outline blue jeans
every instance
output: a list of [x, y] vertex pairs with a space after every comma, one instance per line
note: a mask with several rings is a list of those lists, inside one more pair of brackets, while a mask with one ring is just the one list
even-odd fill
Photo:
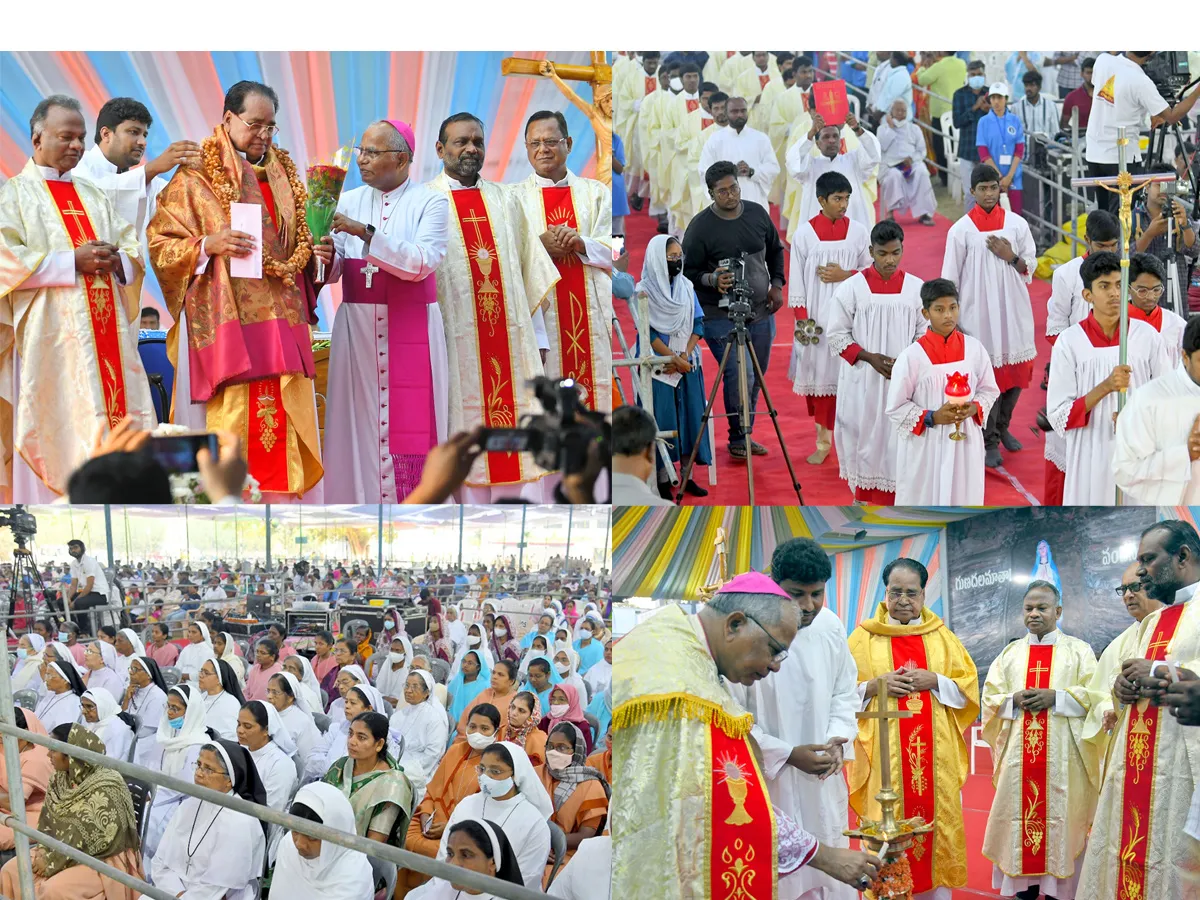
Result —
[[[730, 352], [730, 358], [724, 371], [723, 384], [724, 407], [728, 415], [729, 444], [734, 445], [743, 440], [744, 435], [740, 419], [736, 412], [740, 404], [738, 387], [739, 363], [736, 346]], [[764, 375], [768, 368], [772, 342], [776, 332], [774, 317], [770, 317], [748, 325], [750, 341]], [[703, 323], [705, 341], [719, 364], [732, 331], [732, 323], [727, 319], [715, 319], [706, 316]], [[749, 390], [750, 426], [747, 431], [752, 432], [755, 408], [760, 387], [751, 362], [747, 356]]]

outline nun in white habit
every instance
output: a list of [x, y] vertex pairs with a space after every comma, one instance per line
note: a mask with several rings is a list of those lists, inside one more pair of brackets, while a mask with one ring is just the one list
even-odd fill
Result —
[[198, 678], [200, 666], [209, 655], [216, 655], [207, 625], [201, 621], [196, 621], [189, 624], [186, 633], [190, 643], [181, 650], [175, 666], [181, 671], [181, 680], [194, 684]]
[[554, 813], [551, 799], [523, 749], [510, 742], [497, 742], [484, 749], [480, 763], [485, 772], [478, 775], [480, 791], [466, 797], [456, 805], [443, 832], [438, 858], [446, 862], [448, 833], [454, 824], [464, 819], [485, 819], [498, 825], [504, 832], [517, 855], [519, 867], [526, 887], [540, 890], [551, 845], [551, 837], [548, 820]]
[[140, 721], [139, 738], [135, 761], [140, 765], [146, 765], [145, 756], [157, 745], [155, 741], [146, 739], [156, 735], [165, 711], [167, 700], [167, 687], [157, 663], [148, 657], [141, 655], [133, 658], [128, 667], [129, 687], [122, 703], [124, 709]]
[[[34, 690], [41, 694], [44, 688], [40, 673], [46, 642], [41, 635], [31, 632], [20, 637], [18, 648], [18, 660], [12, 673], [12, 688], [14, 692], [22, 690]], [[20, 655], [24, 650], [24, 656]]]
[[123, 714], [117, 703], [107, 691], [87, 689], [81, 699], [81, 723], [85, 729], [95, 734], [104, 743], [106, 755], [114, 759], [126, 761], [133, 741], [133, 729], [128, 714]]
[[[167, 704], [155, 738], [143, 758], [145, 766], [184, 780], [191, 777], [202, 745], [215, 738], [207, 729], [205, 705], [198, 687], [180, 684], [169, 689], [167, 696]], [[160, 786], [156, 791], [143, 847], [143, 857], [145, 861], [153, 857], [169, 821], [184, 799], [184, 795]]]
[[[296, 746], [273, 705], [262, 701], [248, 701], [238, 715], [238, 742], [249, 751], [266, 789], [266, 805], [280, 812], [284, 811], [298, 780], [295, 760]], [[272, 825], [268, 833], [268, 852], [270, 860], [274, 862], [283, 831], [282, 826]]]
[[[313, 707], [309, 704], [308, 692], [290, 672], [282, 672], [275, 675], [270, 679], [268, 689], [268, 700], [275, 706], [283, 723], [296, 745], [299, 759], [305, 762], [311, 758], [315, 749], [320, 746], [322, 738], [313, 718]], [[287, 691], [279, 687], [281, 683], [287, 686]]]
[[386, 658], [377, 673], [375, 685], [384, 698], [394, 698], [393, 707], [397, 707], [403, 704], [403, 693], [413, 657], [413, 647], [407, 634], [402, 632], [392, 637]]
[[[517, 857], [502, 828], [495, 822], [477, 819], [465, 819], [446, 829], [446, 862], [464, 868], [514, 884], [525, 885]], [[408, 900], [461, 900], [465, 895], [475, 900], [499, 900], [498, 896], [488, 892], [469, 894], [451, 881], [435, 878], [407, 894]], [[469, 856], [462, 851], [469, 848], [471, 852]]]
[[[343, 684], [349, 679], [347, 688], [356, 684], [369, 684], [369, 680], [363, 668], [355, 663], [342, 668], [334, 682], [340, 693]], [[344, 696], [340, 696], [332, 701], [328, 711], [331, 721], [330, 727], [339, 722], [345, 721]]]
[[448, 717], [444, 706], [436, 699], [434, 678], [427, 670], [417, 668], [412, 670], [404, 689], [405, 704], [391, 716], [390, 729], [403, 737], [403, 756], [398, 760], [413, 786], [417, 803], [423, 798], [426, 786], [444, 755], [449, 729]]
[[86, 684], [89, 690], [107, 690], [117, 702], [122, 699], [124, 691], [124, 679], [118, 668], [118, 655], [114, 645], [101, 641], [89, 643], [85, 651], [85, 659], [87, 671]]
[[[447, 636], [456, 650], [464, 646], [467, 638], [467, 631], [462, 619], [461, 605], [457, 604], [447, 604]], [[451, 620], [448, 614], [452, 609], [456, 616]]]
[[485, 629], [481, 622], [473, 623], [468, 627], [466, 640], [455, 657], [447, 681], [455, 679], [461, 669], [462, 660], [468, 652], [473, 650], [485, 655], [489, 671], [494, 670], [495, 666], [494, 658], [487, 645]]
[[[188, 900], [257, 900], [266, 849], [265, 823], [255, 817], [188, 796], [179, 806], [169, 824], [150, 868], [153, 885]], [[195, 784], [251, 802], [266, 805], [265, 790], [249, 751], [234, 742], [216, 740], [203, 745], [193, 777]]]
[[229, 664], [211, 656], [200, 665], [197, 685], [200, 689], [205, 706], [207, 724], [225, 740], [236, 741], [238, 715], [245, 700], [232, 668]]
[[[347, 746], [350, 722], [362, 712], [373, 711], [387, 715], [383, 696], [378, 689], [368, 684], [359, 684], [349, 690], [345, 699], [345, 719], [330, 727], [306, 764], [305, 782], [321, 779], [338, 760], [348, 755]], [[398, 740], [394, 740], [389, 736], [387, 751], [392, 758], [398, 757]]]
[[134, 658], [147, 654], [144, 643], [139, 635], [132, 628], [124, 628], [119, 631], [115, 640], [114, 646], [117, 652], [117, 670], [122, 679], [123, 684], [128, 685], [128, 670]]
[[[271, 889], [273, 895], [295, 899], [313, 897], [322, 900], [363, 900], [374, 896], [373, 872], [369, 859], [363, 854], [331, 843], [291, 832], [280, 842]], [[349, 801], [337, 787], [321, 782], [303, 786], [297, 793], [290, 811], [294, 815], [351, 834], [355, 832], [354, 813]]]
[[84, 691], [84, 686], [75, 667], [69, 663], [54, 660], [47, 665], [44, 679], [46, 690], [46, 694], [37, 706], [35, 713], [48, 732], [61, 724], [78, 722], [81, 710], [80, 698]]

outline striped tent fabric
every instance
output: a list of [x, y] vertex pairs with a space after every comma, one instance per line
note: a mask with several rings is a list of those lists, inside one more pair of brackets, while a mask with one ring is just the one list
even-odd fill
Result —
[[[413, 177], [428, 182], [441, 168], [434, 149], [440, 123], [451, 114], [464, 111], [477, 115], [486, 124], [487, 156], [482, 177], [499, 182], [521, 181], [531, 173], [522, 137], [528, 115], [543, 108], [563, 112], [574, 143], [567, 165], [584, 176], [594, 174], [596, 142], [588, 120], [548, 79], [500, 76], [501, 60], [513, 56], [572, 64], [589, 64], [589, 52], [519, 51], [257, 52], [108, 51], [0, 52], [0, 183], [20, 171], [31, 153], [28, 121], [37, 103], [50, 94], [63, 93], [80, 100], [88, 127], [87, 145], [91, 147], [96, 114], [111, 97], [128, 96], [145, 103], [153, 118], [146, 158], [158, 156], [176, 139], [203, 140], [221, 118], [225, 91], [239, 80], [260, 81], [273, 87], [280, 97], [278, 145], [290, 151], [299, 168], [330, 159], [339, 146], [356, 144], [366, 126], [383, 118], [399, 118], [412, 123], [416, 139]], [[341, 292], [336, 286], [322, 292], [318, 331], [330, 330]], [[170, 325], [156, 280], [147, 273], [144, 302], [163, 311], [164, 327]], [[591, 101], [591, 87], [584, 82], [571, 85], [583, 100]], [[362, 184], [353, 165], [345, 184], [346, 191]]]

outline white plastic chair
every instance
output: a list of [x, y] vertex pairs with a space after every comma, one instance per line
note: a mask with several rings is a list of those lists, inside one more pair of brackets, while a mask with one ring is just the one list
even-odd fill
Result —
[[945, 112], [940, 118], [940, 126], [944, 139], [944, 146], [947, 166], [950, 170], [949, 181], [949, 187], [952, 197], [957, 200], [962, 198], [962, 189], [961, 180], [958, 175], [958, 151], [959, 133], [953, 122], [953, 112]]
[[970, 774], [976, 774], [976, 751], [980, 748], [987, 750], [990, 754], [990, 746], [984, 741], [980, 739], [982, 729], [982, 725], [976, 725], [971, 728], [970, 757]]

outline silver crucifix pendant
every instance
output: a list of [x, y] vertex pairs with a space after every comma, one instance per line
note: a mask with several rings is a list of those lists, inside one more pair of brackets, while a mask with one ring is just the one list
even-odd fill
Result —
[[372, 263], [369, 263], [360, 270], [365, 276], [365, 286], [368, 288], [372, 288], [373, 276], [376, 272], [380, 271], [379, 267], [374, 266]]

